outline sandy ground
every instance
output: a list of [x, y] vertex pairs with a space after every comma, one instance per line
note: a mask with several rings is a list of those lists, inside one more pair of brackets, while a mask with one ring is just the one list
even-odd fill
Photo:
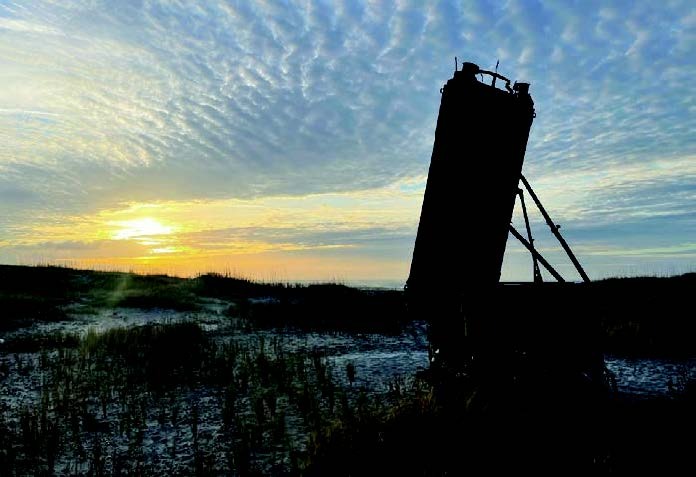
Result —
[[[408, 381], [418, 370], [428, 367], [426, 325], [418, 321], [400, 335], [320, 333], [283, 330], [249, 330], [242, 322], [230, 318], [223, 313], [229, 304], [221, 300], [210, 300], [203, 312], [179, 312], [164, 310], [115, 309], [91, 314], [74, 314], [70, 321], [37, 324], [0, 336], [0, 417], [11, 423], [22, 409], [39, 401], [44, 377], [39, 370], [40, 353], [3, 353], [2, 346], [19, 336], [60, 332], [86, 334], [90, 329], [102, 331], [117, 327], [143, 326], [147, 324], [195, 321], [216, 340], [222, 343], [233, 341], [249, 345], [277, 340], [287, 352], [321, 352], [336, 382], [351, 389], [362, 389], [370, 393], [386, 393], [394, 383]], [[159, 403], [162, 408], [148, 410], [143, 432], [138, 436], [145, 460], [155, 473], [176, 474], [191, 468], [193, 459], [191, 417], [193, 406], [198, 414], [198, 441], [205, 445], [213, 459], [223, 463], [228, 457], [224, 445], [215, 445], [224, 439], [221, 423], [222, 396], [219, 389], [202, 387], [195, 389], [181, 389]], [[684, 361], [607, 357], [607, 367], [616, 374], [619, 391], [639, 397], [667, 396], [680, 380], [694, 375], [696, 360]], [[127, 454], [133, 443], [133, 436], [122, 432], [108, 432], [93, 436], [105, 450], [107, 469], [114, 469], [116, 456]], [[299, 416], [289, 411], [285, 417], [290, 447], [301, 450], [306, 444], [306, 430]], [[85, 473], [84, 460], [65, 450], [56, 463], [55, 471], [59, 473]], [[123, 409], [118, 403], [112, 403], [104, 410], [96, 401], [89, 405], [103, 424], [116, 427]], [[274, 465], [286, 464], [287, 452], [271, 450], [257, 456], [257, 462], [267, 472], [273, 473]], [[356, 382], [350, 387], [345, 370], [348, 363], [355, 365]]]

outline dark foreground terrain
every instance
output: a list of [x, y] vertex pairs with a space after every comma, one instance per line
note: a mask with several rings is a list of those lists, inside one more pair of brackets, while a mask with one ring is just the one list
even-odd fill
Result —
[[[562, 306], [572, 306], [575, 317], [590, 313], [600, 321], [603, 350], [625, 356], [676, 356], [686, 364], [669, 381], [669, 391], [656, 399], [586, 388], [569, 379], [562, 363], [545, 366], [543, 372], [512, 372], [499, 379], [480, 380], [465, 374], [454, 375], [427, 368], [427, 343], [421, 343], [400, 291], [355, 289], [339, 285], [264, 284], [211, 274], [191, 279], [45, 267], [0, 267], [0, 475], [461, 475], [479, 470], [548, 473], [675, 474], [691, 465], [696, 396], [694, 385], [694, 315], [679, 304], [688, 303], [696, 282], [696, 276], [606, 280], [582, 289], [583, 299], [564, 305], [567, 295], [557, 299], [559, 320], [565, 315]], [[382, 372], [389, 362], [417, 356], [413, 364], [391, 373]]]

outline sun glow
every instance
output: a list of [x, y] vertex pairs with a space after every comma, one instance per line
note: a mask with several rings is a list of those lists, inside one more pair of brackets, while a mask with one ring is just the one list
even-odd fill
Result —
[[[409, 262], [397, 253], [382, 258], [385, 249], [392, 251], [391, 247], [380, 240], [376, 246], [370, 243], [374, 234], [386, 233], [397, 246], [403, 234], [415, 235], [417, 215], [412, 214], [420, 205], [426, 178], [419, 178], [417, 187], [406, 181], [367, 191], [319, 194], [303, 196], [279, 196], [251, 199], [229, 199], [181, 201], [133, 202], [119, 208], [100, 210], [95, 215], [73, 216], [61, 223], [48, 222], [34, 228], [13, 246], [26, 248], [26, 252], [13, 261], [20, 263], [35, 263], [38, 249], [42, 263], [49, 261], [78, 267], [138, 271], [144, 273], [163, 273], [187, 276], [213, 271], [266, 280], [325, 280], [388, 277], [400, 280], [406, 275]], [[4, 243], [0, 248], [0, 262], [3, 251]]]
[[148, 237], [162, 235], [167, 235], [172, 233], [173, 227], [165, 225], [158, 221], [149, 217], [136, 219], [117, 222], [114, 224], [121, 228], [112, 235], [113, 240], [124, 240], [141, 237]]

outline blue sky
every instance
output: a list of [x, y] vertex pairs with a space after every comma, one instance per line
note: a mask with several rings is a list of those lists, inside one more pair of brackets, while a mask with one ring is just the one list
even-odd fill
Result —
[[[62, 1], [0, 2], [0, 263], [44, 262], [182, 273], [220, 269], [260, 278], [403, 283], [407, 277], [440, 99], [439, 88], [452, 74], [455, 56], [491, 69], [499, 59], [501, 73], [530, 84], [537, 111], [525, 160], [525, 173], [591, 276], [682, 273], [696, 268], [696, 6], [690, 1], [500, 1], [339, 1], [140, 2]], [[531, 278], [530, 259], [510, 242], [503, 278], [516, 281]], [[571, 268], [536, 215], [537, 246], [572, 279]]]

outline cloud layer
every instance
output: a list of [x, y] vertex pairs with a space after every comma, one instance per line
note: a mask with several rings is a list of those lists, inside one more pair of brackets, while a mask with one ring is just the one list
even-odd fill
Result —
[[[15, 261], [21, 247], [64, 242], [66, 237], [48, 233], [50, 226], [90, 222], [101, 212], [124, 210], [136, 203], [180, 202], [262, 201], [270, 197], [309, 197], [299, 214], [307, 213], [326, 194], [343, 193], [361, 197], [334, 208], [344, 212], [378, 200], [386, 190], [401, 198], [374, 207], [385, 212], [397, 202], [407, 206], [397, 223], [384, 227], [377, 216], [362, 220], [354, 214], [342, 227], [358, 231], [339, 239], [323, 228], [286, 224], [274, 231], [254, 222], [255, 231], [235, 225], [191, 224], [199, 233], [234, 239], [230, 234], [265, 235], [267, 243], [351, 245], [356, 257], [371, 256], [370, 245], [388, 241], [408, 268], [408, 233], [414, 236], [420, 205], [412, 197], [421, 193], [431, 151], [440, 87], [452, 74], [454, 56], [491, 68], [499, 58], [503, 74], [531, 82], [537, 113], [526, 158], [526, 173], [558, 220], [566, 223], [572, 238], [600, 250], [613, 250], [619, 268], [630, 255], [637, 268], [655, 247], [692, 243], [696, 184], [696, 89], [692, 77], [696, 71], [696, 13], [691, 2], [600, 2], [368, 1], [206, 2], [184, 1], [69, 1], [0, 2], [0, 201], [0, 261]], [[693, 253], [679, 258], [680, 263], [696, 264]], [[637, 254], [620, 255], [630, 245]], [[598, 274], [612, 274], [608, 265]], [[658, 220], [660, 231], [649, 231]]]

